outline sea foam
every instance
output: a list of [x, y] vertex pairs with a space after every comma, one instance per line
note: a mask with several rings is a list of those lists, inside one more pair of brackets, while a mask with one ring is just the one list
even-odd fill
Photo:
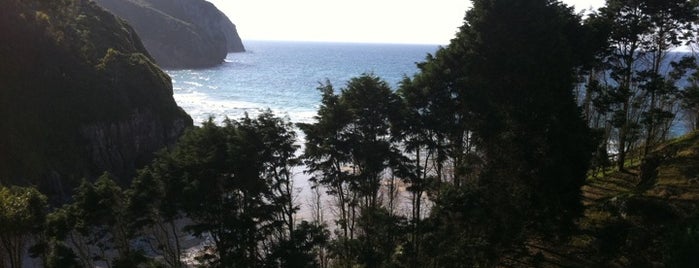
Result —
[[348, 80], [364, 73], [372, 73], [384, 79], [395, 88], [405, 75], [411, 76], [418, 71], [415, 63], [424, 59], [427, 54], [436, 51], [437, 45], [399, 45], [281, 42], [257, 42], [245, 42], [249, 52], [229, 54], [224, 63], [214, 68], [191, 70], [168, 70], [167, 72], [172, 78], [175, 100], [198, 124], [213, 116], [218, 123], [226, 118], [237, 119], [247, 114], [252, 117], [267, 109], [272, 110], [277, 116], [286, 117], [293, 123], [312, 123], [321, 97], [317, 87], [326, 81], [330, 81], [337, 89], [344, 87]]

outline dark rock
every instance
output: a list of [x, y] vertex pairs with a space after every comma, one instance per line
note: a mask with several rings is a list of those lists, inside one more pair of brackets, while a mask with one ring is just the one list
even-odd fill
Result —
[[220, 12], [223, 28], [223, 33], [227, 41], [228, 47], [228, 52], [245, 52], [245, 49], [241, 39], [237, 31], [237, 27], [231, 21], [224, 13]]
[[174, 143], [187, 127], [192, 126], [192, 119], [174, 102], [170, 78], [156, 65], [131, 27], [90, 1], [76, 0], [45, 1], [37, 0], [6, 0], [0, 13], [0, 88], [0, 184], [34, 185], [51, 195], [66, 195], [82, 177], [94, 178], [106, 171], [115, 174], [126, 183], [135, 173], [136, 169], [147, 164], [158, 150]]
[[214, 66], [223, 62], [228, 52], [243, 52], [244, 48], [235, 26], [227, 17], [212, 4], [203, 0], [95, 0], [98, 4], [122, 18], [132, 25], [143, 41], [146, 48], [162, 68], [197, 68]]

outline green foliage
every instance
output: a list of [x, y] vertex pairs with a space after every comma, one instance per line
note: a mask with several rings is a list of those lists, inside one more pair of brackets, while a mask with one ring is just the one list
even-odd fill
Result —
[[316, 257], [318, 253], [319, 248], [325, 247], [329, 241], [330, 237], [330, 233], [325, 226], [310, 223], [306, 221], [302, 221], [299, 225], [295, 227], [289, 238], [276, 242], [272, 247], [271, 251], [266, 260], [265, 267], [294, 267], [305, 268], [320, 267]]
[[126, 213], [131, 221], [128, 227], [139, 239], [139, 243], [147, 244], [152, 253], [163, 257], [163, 261], [169, 267], [183, 267], [182, 258], [183, 249], [180, 240], [184, 234], [178, 226], [177, 221], [183, 217], [181, 210], [182, 204], [180, 196], [182, 184], [177, 175], [170, 173], [172, 161], [163, 154], [150, 165], [140, 171], [138, 176], [133, 180], [130, 188], [127, 193], [128, 198]]
[[[429, 220], [432, 230], [425, 236], [440, 236], [435, 241], [449, 241], [439, 245], [429, 245], [437, 251], [422, 258], [432, 260], [432, 265], [452, 265], [453, 261], [439, 258], [449, 256], [466, 261], [468, 266], [491, 265], [507, 250], [519, 244], [524, 236], [531, 233], [563, 237], [569, 234], [575, 219], [581, 215], [580, 190], [585, 178], [592, 149], [589, 129], [585, 125], [572, 93], [576, 68], [589, 63], [595, 50], [593, 45], [582, 40], [584, 30], [580, 18], [572, 14], [572, 9], [557, 2], [539, 1], [473, 0], [473, 7], [467, 14], [465, 23], [450, 44], [419, 65], [421, 72], [412, 79], [405, 79], [400, 91], [406, 105], [405, 138], [407, 151], [414, 154], [411, 158], [418, 163], [417, 170], [408, 181], [417, 182], [412, 190], [419, 194], [428, 178], [434, 176], [438, 182], [453, 181], [443, 187], [466, 192], [469, 198], [452, 200], [452, 190], [431, 190], [436, 202]], [[468, 202], [485, 205], [492, 212], [482, 216], [453, 217], [448, 215], [483, 214]], [[449, 237], [452, 226], [458, 226], [464, 233]], [[467, 203], [463, 206], [447, 206], [448, 202]], [[444, 174], [449, 162], [453, 174]], [[415, 237], [420, 237], [420, 228], [414, 227]], [[419, 243], [413, 243], [412, 250], [419, 250]], [[487, 219], [476, 221], [468, 221], [472, 218]], [[441, 256], [437, 252], [450, 252]], [[413, 259], [411, 266], [418, 267]]]
[[627, 154], [642, 145], [642, 155], [646, 156], [653, 146], [669, 138], [669, 130], [676, 116], [679, 103], [679, 85], [688, 71], [694, 68], [695, 59], [690, 58], [674, 59], [670, 51], [674, 48], [691, 43], [695, 35], [698, 2], [690, 0], [652, 1], [638, 1], [612, 0], [588, 21], [593, 28], [605, 30], [600, 31], [607, 38], [607, 49], [598, 54], [598, 66], [589, 75], [588, 81], [595, 85], [599, 83], [604, 84], [603, 91], [587, 89], [585, 104], [588, 108], [591, 102], [596, 104], [598, 111], [587, 110], [586, 115], [592, 127], [610, 129], [606, 134], [605, 140], [610, 144], [614, 144], [618, 153], [616, 160], [617, 168], [624, 170]]
[[[574, 240], [596, 254], [593, 262], [634, 266], [647, 264], [656, 256], [670, 266], [682, 267], [694, 263], [698, 235], [695, 221], [682, 218], [695, 208], [696, 196], [676, 195], [671, 187], [658, 194], [658, 189], [672, 174], [696, 177], [696, 153], [693, 136], [668, 145], [662, 150], [651, 153], [652, 145], [663, 139], [681, 96], [686, 109], [697, 110], [696, 72], [689, 78], [690, 86], [680, 93], [677, 85], [696, 65], [691, 57], [670, 64], [671, 71], [662, 74], [660, 66], [667, 51], [694, 36], [697, 1], [612, 1], [584, 22], [560, 1], [475, 0], [456, 38], [418, 65], [420, 73], [404, 79], [396, 93], [381, 78], [369, 73], [354, 78], [338, 91], [328, 82], [318, 87], [323, 98], [314, 122], [297, 126], [305, 133], [305, 150], [299, 159], [297, 137], [292, 124], [266, 110], [254, 118], [227, 119], [219, 126], [211, 119], [188, 131], [176, 145], [160, 152], [152, 163], [140, 171], [126, 191], [107, 172], [93, 183], [85, 179], [76, 189], [71, 202], [44, 217], [45, 198], [32, 189], [0, 187], [0, 241], [11, 267], [21, 266], [21, 242], [34, 232], [46, 235], [36, 250], [48, 267], [93, 267], [101, 263], [111, 267], [183, 267], [181, 237], [188, 234], [208, 240], [197, 260], [206, 267], [327, 267], [325, 251], [337, 267], [492, 267], [543, 244], [565, 245], [577, 227], [585, 228], [587, 238]], [[88, 101], [73, 100], [76, 107], [100, 107], [101, 116], [117, 121], [129, 116], [118, 112], [134, 103], [166, 118], [181, 113], [166, 101], [151, 105], [150, 100], [171, 96], [169, 80], [139, 48], [140, 42], [110, 43], [132, 33], [128, 26], [102, 40], [93, 40], [110, 29], [86, 26], [98, 20], [113, 20], [82, 2], [72, 2], [72, 9], [51, 10], [47, 1], [29, 17], [16, 15], [10, 18], [35, 23], [24, 29], [40, 37], [31, 45], [53, 47], [56, 57], [79, 66], [73, 71], [49, 65], [45, 77], [57, 78], [61, 89], [72, 90], [72, 78], [84, 72], [101, 78], [79, 80], [76, 91]], [[334, 238], [322, 222], [296, 222], [299, 206], [294, 201], [293, 173], [303, 162], [314, 186], [325, 189], [336, 206]], [[584, 188], [617, 192], [615, 197], [587, 195], [587, 218], [583, 218], [582, 191], [590, 162], [597, 177]], [[581, 71], [588, 76], [583, 104], [587, 125], [575, 103], [573, 88]], [[165, 89], [157, 92], [133, 91], [116, 96], [118, 104], [108, 104], [94, 96], [144, 86]], [[12, 105], [4, 97], [35, 98], [13, 82], [10, 93], [0, 91], [0, 110]], [[394, 189], [407, 190], [411, 211], [402, 215], [396, 208]], [[617, 165], [637, 174], [608, 172], [610, 144], [618, 144]], [[630, 167], [626, 153], [644, 143], [643, 164]], [[9, 131], [12, 136], [35, 135], [40, 128], [28, 126]], [[534, 256], [524, 256], [537, 266], [550, 257], [544, 248]], [[136, 239], [163, 260], [151, 259], [133, 245]], [[41, 152], [20, 165], [33, 166], [49, 161]], [[31, 120], [48, 111], [68, 116], [72, 108], [53, 108], [28, 116]], [[42, 144], [27, 147], [30, 153], [68, 135], [59, 134]], [[16, 11], [30, 8], [17, 0], [7, 10]], [[21, 140], [18, 144], [0, 143], [0, 150], [28, 145]], [[633, 250], [650, 254], [616, 258]], [[55, 155], [73, 149], [66, 147], [46, 151]], [[7, 60], [27, 70], [17, 58]], [[669, 204], [669, 200], [682, 200], [686, 205]], [[14, 32], [22, 41], [32, 39]], [[64, 51], [80, 51], [79, 57]], [[639, 69], [639, 62], [652, 63]]]
[[228, 45], [238, 45], [241, 50], [234, 52], [245, 51], [240, 40], [233, 40], [237, 35], [234, 25], [217, 9], [212, 5], [204, 1], [192, 1], [178, 2], [154, 0], [98, 0], [94, 2], [130, 24], [149, 46], [148, 50], [162, 68], [208, 68], [222, 63], [228, 51]]
[[[542, 1], [517, 2], [513, 1], [474, 1], [474, 8], [467, 15], [467, 23], [452, 45], [467, 48], [472, 52], [464, 54], [469, 63], [462, 79], [472, 80], [463, 91], [481, 98], [465, 98], [467, 110], [479, 118], [473, 129], [488, 163], [479, 182], [485, 192], [492, 192], [495, 199], [487, 202], [511, 204], [510, 209], [503, 207], [499, 217], [519, 214], [517, 210], [526, 210], [533, 222], [525, 224], [538, 229], [565, 228], [580, 213], [579, 188], [584, 179], [590, 152], [588, 129], [584, 126], [572, 95], [573, 71], [583, 56], [576, 55], [577, 37], [572, 33], [580, 31], [580, 19], [571, 14], [570, 8], [557, 3]], [[515, 217], [512, 223], [516, 225], [519, 220]]]
[[[390, 131], [392, 122], [396, 120], [399, 101], [385, 81], [371, 74], [365, 74], [349, 81], [346, 88], [340, 89], [340, 95], [335, 95], [332, 85], [328, 84], [319, 88], [323, 94], [322, 105], [316, 117], [317, 122], [313, 124], [303, 124], [299, 126], [306, 134], [306, 150], [304, 156], [305, 162], [309, 167], [309, 173], [322, 175], [313, 179], [314, 181], [337, 188], [346, 183], [352, 191], [356, 191], [361, 198], [363, 207], [376, 207], [380, 180], [383, 173], [398, 158], [395, 146], [391, 141]], [[342, 171], [344, 167], [352, 167], [352, 172]], [[331, 189], [335, 193], [340, 189]]]
[[[310, 228], [307, 223], [300, 225], [301, 230], [296, 230], [295, 217], [298, 207], [293, 201], [294, 190], [292, 176], [294, 167], [298, 165], [295, 153], [298, 147], [292, 125], [285, 120], [274, 116], [269, 110], [254, 118], [245, 117], [238, 120], [225, 119], [223, 126], [216, 125], [212, 119], [203, 123], [201, 127], [188, 131], [176, 146], [170, 150], [162, 152], [148, 168], [143, 170], [134, 183], [131, 193], [131, 212], [136, 216], [141, 227], [158, 226], [164, 222], [171, 222], [184, 215], [192, 221], [185, 226], [185, 231], [199, 237], [210, 237], [213, 246], [197, 258], [204, 264], [219, 267], [233, 267], [260, 266], [266, 264], [291, 265], [286, 262], [306, 264], [313, 248], [326, 239], [322, 228]], [[175, 245], [159, 242], [164, 246], [172, 246], [169, 252], [165, 250], [170, 263], [178, 263], [181, 249], [175, 237], [170, 237]], [[287, 259], [293, 253], [298, 259]]]
[[[299, 126], [306, 135], [306, 146], [303, 158], [313, 182], [326, 187], [328, 193], [337, 199], [340, 212], [336, 222], [340, 231], [339, 245], [334, 248], [340, 263], [350, 264], [356, 262], [364, 265], [373, 266], [381, 264], [380, 258], [391, 256], [395, 246], [388, 246], [375, 251], [370, 249], [384, 242], [373, 228], [384, 223], [373, 221], [382, 219], [371, 214], [382, 206], [379, 194], [382, 182], [389, 174], [400, 173], [404, 163], [397, 145], [393, 140], [399, 130], [394, 127], [400, 115], [400, 100], [384, 81], [372, 74], [364, 74], [350, 80], [337, 96], [329, 83], [318, 88], [324, 96], [314, 124], [300, 124]], [[355, 242], [363, 243], [367, 251], [360, 252], [353, 246]], [[387, 243], [392, 243], [393, 238]]]
[[[55, 204], [70, 199], [65, 194], [80, 183], [80, 178], [87, 176], [94, 179], [107, 169], [124, 180], [135, 174], [135, 169], [146, 164], [152, 157], [153, 152], [174, 141], [186, 126], [191, 125], [191, 120], [174, 102], [169, 78], [151, 60], [137, 36], [128, 25], [89, 1], [47, 1], [29, 0], [4, 2], [0, 17], [0, 32], [4, 46], [0, 51], [3, 89], [0, 93], [0, 114], [9, 115], [0, 128], [0, 176], [6, 184], [32, 184], [48, 195]], [[124, 133], [118, 138], [106, 131], [97, 139], [94, 132], [120, 124], [131, 124], [139, 119], [161, 132], [144, 138], [137, 149], [128, 136], [135, 133]], [[92, 139], [108, 140], [116, 146], [108, 153], [99, 153], [100, 147]], [[118, 162], [108, 154], [120, 154]], [[104, 59], [104, 68], [95, 68]]]
[[82, 267], [79, 262], [78, 258], [68, 245], [64, 243], [52, 240], [49, 245], [49, 251], [47, 255], [47, 260], [45, 264], [47, 268], [75, 268]]
[[363, 209], [358, 221], [358, 225], [362, 232], [357, 239], [359, 247], [355, 253], [358, 263], [366, 267], [394, 267], [398, 264], [396, 259], [401, 257], [400, 246], [405, 243], [406, 223], [404, 218], [394, 215], [384, 208], [370, 208]]
[[43, 228], [45, 214], [46, 212], [47, 201], [46, 197], [34, 188], [16, 187], [5, 187], [0, 184], [0, 258], [0, 266], [4, 267], [17, 268], [23, 267], [22, 263], [25, 253], [25, 247], [30, 239]]
[[[95, 265], [95, 261], [105, 262], [110, 268], [115, 260], [123, 260], [137, 254], [131, 247], [130, 242], [134, 234], [129, 227], [130, 219], [126, 212], [126, 199], [125, 192], [116, 184], [115, 179], [111, 174], [105, 173], [92, 183], [85, 180], [75, 190], [71, 203], [67, 204], [51, 213], [47, 217], [46, 235], [49, 241], [45, 242], [49, 247], [48, 256], [57, 255], [50, 258], [48, 262], [72, 262], [73, 254], [77, 256], [81, 267], [91, 267]], [[107, 251], [114, 251], [118, 254], [114, 259]], [[74, 253], [69, 253], [63, 244], [64, 242]]]

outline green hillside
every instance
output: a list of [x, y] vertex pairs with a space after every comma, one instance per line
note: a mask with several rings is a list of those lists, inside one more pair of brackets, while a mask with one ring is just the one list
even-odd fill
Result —
[[503, 262], [505, 266], [525, 267], [530, 266], [553, 267], [694, 267], [699, 260], [699, 205], [699, 132], [695, 132], [659, 145], [644, 162], [637, 158], [631, 161], [626, 171], [609, 170], [592, 175], [582, 189], [585, 208], [584, 217], [578, 221], [579, 232], [571, 240], [564, 243], [549, 242], [542, 238], [529, 240], [528, 252], [519, 252]]
[[0, 15], [0, 89], [0, 184], [35, 185], [50, 193], [70, 189], [82, 177], [95, 177], [106, 170], [127, 178], [135, 173], [135, 169], [150, 161], [154, 152], [176, 140], [186, 127], [192, 124], [191, 118], [174, 102], [170, 78], [156, 66], [133, 29], [124, 22], [101, 8], [91, 1], [67, 0], [59, 1], [4, 0]]

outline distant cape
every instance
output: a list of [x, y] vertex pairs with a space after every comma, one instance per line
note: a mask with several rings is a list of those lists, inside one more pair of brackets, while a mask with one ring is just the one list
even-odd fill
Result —
[[162, 68], [201, 68], [214, 66], [222, 63], [229, 52], [243, 52], [245, 49], [234, 25], [226, 15], [216, 8], [213, 4], [203, 0], [94, 0], [97, 4], [125, 20], [134, 28], [148, 51]]

